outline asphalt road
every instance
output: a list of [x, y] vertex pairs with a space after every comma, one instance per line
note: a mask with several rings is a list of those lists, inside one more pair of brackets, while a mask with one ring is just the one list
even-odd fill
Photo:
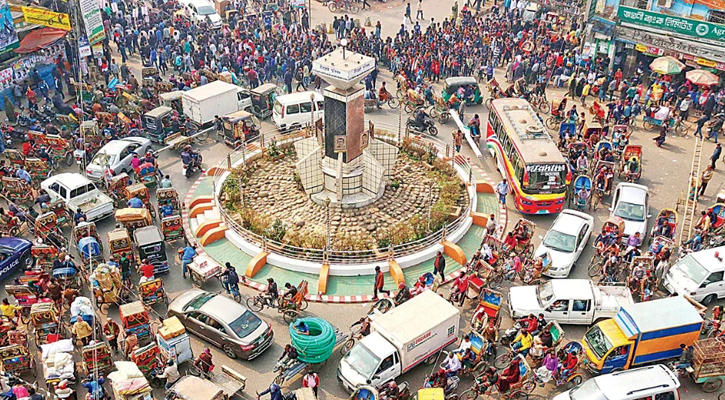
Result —
[[[650, 214], [654, 217], [661, 208], [674, 206], [677, 199], [686, 186], [691, 163], [693, 140], [689, 138], [668, 138], [664, 148], [656, 148], [650, 138], [656, 134], [637, 129], [631, 142], [644, 145], [643, 169], [644, 173], [639, 183], [649, 186], [651, 196], [651, 207]], [[284, 345], [289, 342], [289, 334], [281, 315], [275, 310], [266, 309], [258, 314], [273, 326], [276, 341], [271, 348], [252, 362], [236, 361], [229, 359], [216, 349], [212, 349], [217, 369], [226, 364], [249, 378], [243, 398], [254, 398], [254, 392], [264, 390], [274, 378], [272, 371]], [[349, 325], [367, 312], [369, 304], [340, 305], [312, 303], [303, 315], [321, 317], [347, 332]], [[341, 399], [349, 397], [335, 377], [340, 354], [336, 351], [329, 360], [318, 368], [321, 379], [320, 399]], [[198, 176], [188, 179], [181, 175], [181, 162], [177, 151], [170, 150], [160, 153], [159, 164], [162, 171], [170, 176], [182, 200]], [[371, 16], [374, 25], [376, 18], [384, 20], [384, 32], [394, 31], [402, 15], [403, 3], [382, 5], [374, 2], [374, 10], [370, 14], [362, 13], [358, 16], [362, 21], [367, 14]], [[190, 288], [192, 283], [181, 278], [180, 267], [175, 260], [175, 248], [166, 248], [172, 272], [163, 277], [167, 288], [172, 297]], [[215, 165], [222, 161], [230, 149], [211, 138], [197, 147], [203, 154], [206, 168]], [[422, 384], [425, 376], [431, 372], [431, 367], [421, 365], [397, 380], [409, 382], [414, 390]], [[723, 168], [719, 167], [701, 204], [702, 208], [712, 203], [723, 182]], [[397, 126], [398, 122], [397, 110], [383, 109], [366, 116], [376, 122]], [[427, 5], [426, 17], [434, 16], [440, 22], [449, 11], [452, 1], [447, 0]], [[687, 400], [714, 397], [707, 396], [688, 379], [684, 379], [680, 394]], [[575, 278], [587, 278], [586, 268], [593, 251], [588, 246], [570, 277]], [[319, 3], [313, 2], [313, 25], [323, 22], [329, 22], [329, 12]], [[484, 151], [484, 159], [477, 161], [495, 182], [501, 179], [488, 155]], [[536, 235], [543, 235], [556, 216], [537, 216], [532, 219], [537, 224]], [[580, 340], [585, 330], [582, 326], [564, 326], [567, 339]], [[451, 135], [455, 128], [452, 121], [443, 127], [439, 126], [439, 139], [452, 143]], [[97, 223], [102, 238], [114, 227], [115, 221], [110, 218]], [[606, 207], [592, 213], [596, 220], [595, 231], [606, 220], [608, 213]], [[487, 113], [483, 106], [468, 107], [467, 115], [471, 116], [477, 112], [485, 122]], [[466, 323], [470, 320], [473, 306], [470, 302], [462, 308], [462, 318]], [[510, 228], [521, 215], [513, 209], [508, 208]], [[197, 356], [206, 344], [195, 338], [191, 341]], [[537, 388], [536, 393], [548, 397], [554, 393], [550, 386], [546, 388]], [[256, 294], [252, 289], [241, 287], [243, 300]], [[285, 390], [298, 388], [301, 384], [299, 379], [285, 384]], [[107, 314], [112, 318], [118, 319], [117, 306], [111, 306]], [[471, 386], [470, 379], [463, 379], [458, 393]], [[706, 158], [712, 152], [713, 144], [706, 143], [703, 152]], [[140, 70], [139, 59], [132, 59], [131, 65], [137, 74]], [[463, 155], [475, 159], [473, 152], [464, 144]], [[220, 291], [222, 287], [216, 282], [209, 282], [207, 288]], [[263, 131], [272, 132], [275, 128], [268, 122], [263, 122]], [[165, 313], [165, 307], [157, 305], [155, 309], [160, 317]], [[384, 70], [381, 78], [391, 84], [391, 76]], [[561, 94], [561, 90], [550, 90], [548, 98]], [[499, 82], [505, 82], [501, 71], [497, 71]], [[504, 320], [502, 327], [512, 326], [511, 320]], [[158, 392], [156, 398], [163, 398], [163, 393]]]

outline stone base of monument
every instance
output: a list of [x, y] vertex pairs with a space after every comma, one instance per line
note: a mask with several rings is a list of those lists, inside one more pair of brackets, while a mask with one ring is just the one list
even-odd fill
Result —
[[330, 207], [336, 207], [346, 209], [359, 208], [373, 203], [382, 197], [384, 194], [386, 183], [383, 181], [379, 190], [375, 194], [364, 191], [356, 193], [344, 195], [341, 201], [338, 201], [337, 194], [330, 191], [324, 191], [311, 195], [310, 197], [313, 202], [319, 205], [325, 206], [328, 198], [330, 201]]

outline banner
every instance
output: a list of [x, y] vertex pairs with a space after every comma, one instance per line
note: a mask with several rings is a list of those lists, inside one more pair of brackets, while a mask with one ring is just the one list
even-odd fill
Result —
[[70, 31], [71, 27], [68, 14], [54, 12], [49, 10], [27, 7], [22, 7], [22, 10], [26, 23], [30, 24], [34, 24]]
[[637, 25], [647, 27], [659, 31], [663, 30], [693, 37], [725, 42], [725, 25], [679, 17], [660, 14], [620, 5], [618, 12], [619, 21], [618, 25], [623, 24]]
[[101, 13], [98, 2], [97, 0], [80, 0], [80, 8], [86, 30], [87, 36], [91, 45], [98, 43], [105, 39], [105, 35]]
[[78, 41], [79, 51], [79, 52], [80, 57], [86, 57], [91, 55], [91, 48], [87, 38], [85, 36], [81, 36]]
[[16, 48], [19, 46], [19, 40], [13, 21], [11, 11], [6, 0], [0, 0], [0, 18], [3, 22], [0, 31], [0, 54]]

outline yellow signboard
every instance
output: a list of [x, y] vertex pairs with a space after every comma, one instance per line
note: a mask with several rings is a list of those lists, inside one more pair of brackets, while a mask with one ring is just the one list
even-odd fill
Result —
[[717, 63], [713, 61], [701, 58], [697, 58], [696, 60], [697, 64], [708, 67], [713, 68], [717, 67]]
[[70, 20], [68, 14], [54, 12], [49, 10], [27, 7], [22, 7], [22, 9], [26, 23], [40, 25], [59, 29], [69, 31], [71, 30]]

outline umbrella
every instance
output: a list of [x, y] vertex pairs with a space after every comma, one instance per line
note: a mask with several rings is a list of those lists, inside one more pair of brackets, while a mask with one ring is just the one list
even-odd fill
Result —
[[707, 86], [717, 85], [719, 82], [719, 77], [711, 72], [705, 70], [699, 69], [695, 69], [686, 73], [686, 79], [696, 85]]
[[666, 75], [672, 75], [679, 74], [685, 68], [685, 64], [674, 58], [670, 56], [663, 56], [653, 61], [650, 65], [650, 69], [658, 73]]

